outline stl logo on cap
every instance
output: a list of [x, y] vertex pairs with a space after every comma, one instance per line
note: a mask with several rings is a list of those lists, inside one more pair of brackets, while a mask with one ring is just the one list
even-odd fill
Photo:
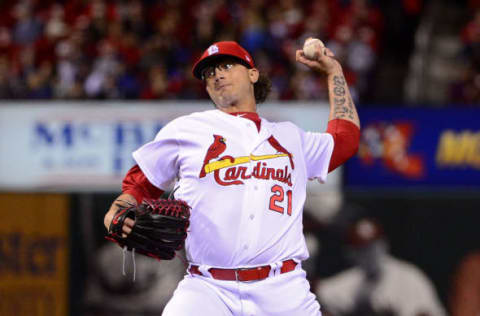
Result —
[[211, 45], [208, 49], [208, 54], [211, 55], [219, 52], [219, 49], [217, 45]]

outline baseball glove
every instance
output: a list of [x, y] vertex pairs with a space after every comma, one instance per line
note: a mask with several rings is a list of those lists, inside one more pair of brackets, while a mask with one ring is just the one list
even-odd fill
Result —
[[[131, 204], [127, 206], [117, 204], [119, 208], [115, 214], [109, 228], [107, 239], [117, 243], [123, 248], [130, 250], [134, 249], [135, 252], [160, 260], [172, 260], [175, 256], [175, 251], [183, 248], [185, 240], [187, 236], [187, 229], [189, 225], [190, 208], [185, 201], [176, 199], [160, 199], [156, 200], [148, 199], [138, 206]], [[122, 228], [126, 218], [130, 218], [136, 221], [131, 231], [126, 237], [122, 237]]]

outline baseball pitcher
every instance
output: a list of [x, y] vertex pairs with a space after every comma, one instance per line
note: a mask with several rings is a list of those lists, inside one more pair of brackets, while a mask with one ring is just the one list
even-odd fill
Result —
[[[270, 89], [269, 79], [257, 69], [251, 55], [235, 41], [216, 42], [208, 47], [193, 67], [193, 75], [204, 83], [207, 92], [215, 105], [215, 109], [183, 116], [172, 121], [159, 131], [154, 140], [144, 145], [132, 154], [137, 164], [125, 175], [121, 193], [105, 216], [104, 223], [111, 238], [128, 249], [160, 259], [171, 259], [183, 240], [189, 265], [186, 274], [166, 306], [163, 315], [172, 316], [203, 315], [321, 315], [319, 304], [311, 291], [301, 262], [309, 257], [302, 230], [302, 213], [306, 195], [306, 180], [326, 181], [327, 174], [350, 158], [357, 150], [360, 136], [359, 119], [340, 65], [330, 50], [320, 45], [313, 57], [307, 58], [303, 50], [296, 50], [296, 60], [327, 80], [329, 95], [330, 113], [327, 131], [323, 134], [304, 131], [290, 122], [269, 122], [257, 114], [257, 104], [265, 100]], [[174, 182], [177, 189], [174, 199], [166, 202], [157, 198]], [[154, 224], [148, 225], [150, 216]], [[175, 211], [169, 211], [172, 204]]]

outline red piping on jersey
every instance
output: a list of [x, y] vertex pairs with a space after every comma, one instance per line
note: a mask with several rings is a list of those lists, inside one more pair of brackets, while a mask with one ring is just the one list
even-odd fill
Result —
[[122, 185], [122, 192], [126, 194], [130, 194], [135, 197], [138, 204], [142, 202], [144, 198], [154, 199], [158, 199], [165, 192], [150, 183], [141, 170], [137, 164], [129, 170], [123, 180]]
[[358, 126], [351, 122], [346, 120], [340, 119], [336, 119], [329, 121], [328, 126], [326, 132], [332, 135], [334, 139], [334, 147], [331, 158], [329, 168], [329, 172], [333, 171], [333, 170], [344, 163], [355, 154], [358, 150], [360, 138], [360, 130]]

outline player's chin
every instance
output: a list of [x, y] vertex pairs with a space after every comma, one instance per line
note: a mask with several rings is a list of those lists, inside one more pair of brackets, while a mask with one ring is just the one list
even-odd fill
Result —
[[216, 98], [214, 100], [215, 105], [219, 108], [227, 108], [231, 106], [233, 102], [232, 103], [232, 98], [228, 97], [229, 96], [221, 95], [223, 96], [219, 96]]

